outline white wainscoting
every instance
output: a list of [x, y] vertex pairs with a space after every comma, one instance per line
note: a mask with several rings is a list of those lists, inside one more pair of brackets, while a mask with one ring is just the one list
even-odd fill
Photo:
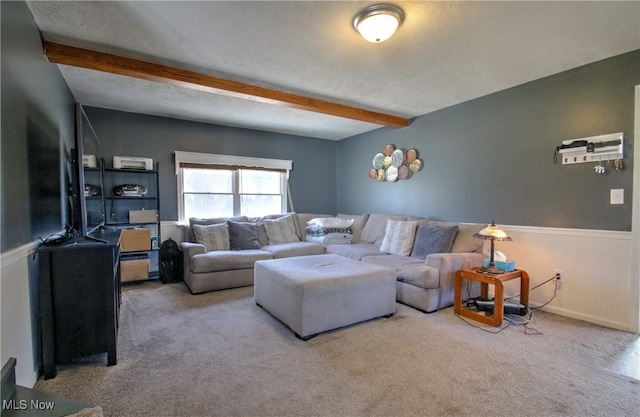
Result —
[[[505, 253], [510, 260], [515, 260], [517, 268], [527, 271], [531, 279], [530, 287], [533, 287], [552, 277], [555, 269], [563, 269], [563, 278], [554, 300], [542, 309], [561, 315], [583, 320], [624, 331], [636, 332], [637, 325], [633, 319], [640, 294], [633, 289], [637, 287], [637, 274], [631, 272], [631, 263], [632, 233], [627, 232], [500, 225], [513, 238], [513, 242], [496, 242], [496, 249]], [[553, 298], [554, 283], [550, 282], [530, 292], [530, 301], [532, 306], [539, 306]], [[172, 238], [178, 242], [182, 241], [182, 227], [175, 222], [162, 222], [162, 239]], [[506, 292], [508, 296], [517, 295], [520, 284], [515, 280], [506, 284]]]
[[17, 358], [16, 375], [16, 384], [32, 388], [37, 380], [37, 372], [35, 368], [32, 332], [30, 302], [29, 275], [29, 256], [32, 256], [35, 247], [32, 243], [0, 254], [0, 292], [1, 314], [1, 328], [0, 343], [1, 361], [3, 366], [12, 357]]
[[183, 240], [183, 226], [176, 221], [162, 221], [160, 226], [161, 228], [161, 237], [162, 241], [166, 240], [170, 238], [177, 242], [179, 245]]
[[[512, 226], [500, 226], [513, 238], [513, 242], [496, 242], [496, 249], [505, 253], [509, 259], [516, 261], [516, 268], [522, 269], [528, 272], [531, 280], [531, 288], [554, 276], [554, 271], [558, 269], [562, 270], [562, 280], [554, 300], [542, 309], [558, 314], [599, 324], [607, 327], [634, 332], [637, 326], [632, 319], [639, 294], [635, 292], [637, 275], [631, 271], [632, 233], [627, 232]], [[532, 306], [539, 306], [552, 298], [554, 286], [552, 282], [530, 292], [530, 301]], [[518, 294], [517, 282], [511, 282], [508, 286], [509, 294]]]

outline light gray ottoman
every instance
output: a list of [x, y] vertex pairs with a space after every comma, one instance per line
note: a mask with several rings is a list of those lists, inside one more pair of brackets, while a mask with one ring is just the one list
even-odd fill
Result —
[[254, 301], [294, 331], [297, 337], [306, 340], [322, 332], [383, 316], [389, 316], [396, 312], [396, 272], [392, 269], [376, 265], [368, 264], [331, 254], [256, 261], [254, 268]]

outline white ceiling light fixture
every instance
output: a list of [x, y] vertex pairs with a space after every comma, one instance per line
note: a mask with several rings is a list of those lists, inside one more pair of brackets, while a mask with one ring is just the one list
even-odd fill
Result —
[[353, 21], [354, 28], [368, 41], [374, 43], [379, 43], [389, 39], [404, 20], [404, 13], [402, 9], [396, 6], [389, 4], [378, 4], [367, 7], [356, 15]]

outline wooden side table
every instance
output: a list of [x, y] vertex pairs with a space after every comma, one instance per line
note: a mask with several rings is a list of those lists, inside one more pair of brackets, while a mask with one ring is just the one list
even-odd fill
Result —
[[[506, 272], [502, 274], [493, 275], [480, 273], [477, 268], [458, 270], [455, 276], [454, 299], [454, 309], [455, 313], [463, 317], [469, 318], [495, 327], [498, 327], [502, 325], [504, 310], [504, 283], [510, 280], [520, 278], [520, 303], [528, 309], [529, 289], [529, 276], [526, 271], [517, 269], [512, 272]], [[462, 284], [464, 279], [481, 282], [481, 295], [482, 299], [488, 299], [488, 285], [494, 285], [495, 289], [495, 295], [493, 317], [488, 317], [484, 313], [467, 310], [462, 308]]]

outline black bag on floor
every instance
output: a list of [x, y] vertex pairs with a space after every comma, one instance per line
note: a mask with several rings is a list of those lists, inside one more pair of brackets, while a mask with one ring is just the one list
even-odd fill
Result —
[[160, 246], [160, 280], [164, 283], [175, 283], [183, 280], [183, 253], [178, 244], [170, 238], [164, 241]]

